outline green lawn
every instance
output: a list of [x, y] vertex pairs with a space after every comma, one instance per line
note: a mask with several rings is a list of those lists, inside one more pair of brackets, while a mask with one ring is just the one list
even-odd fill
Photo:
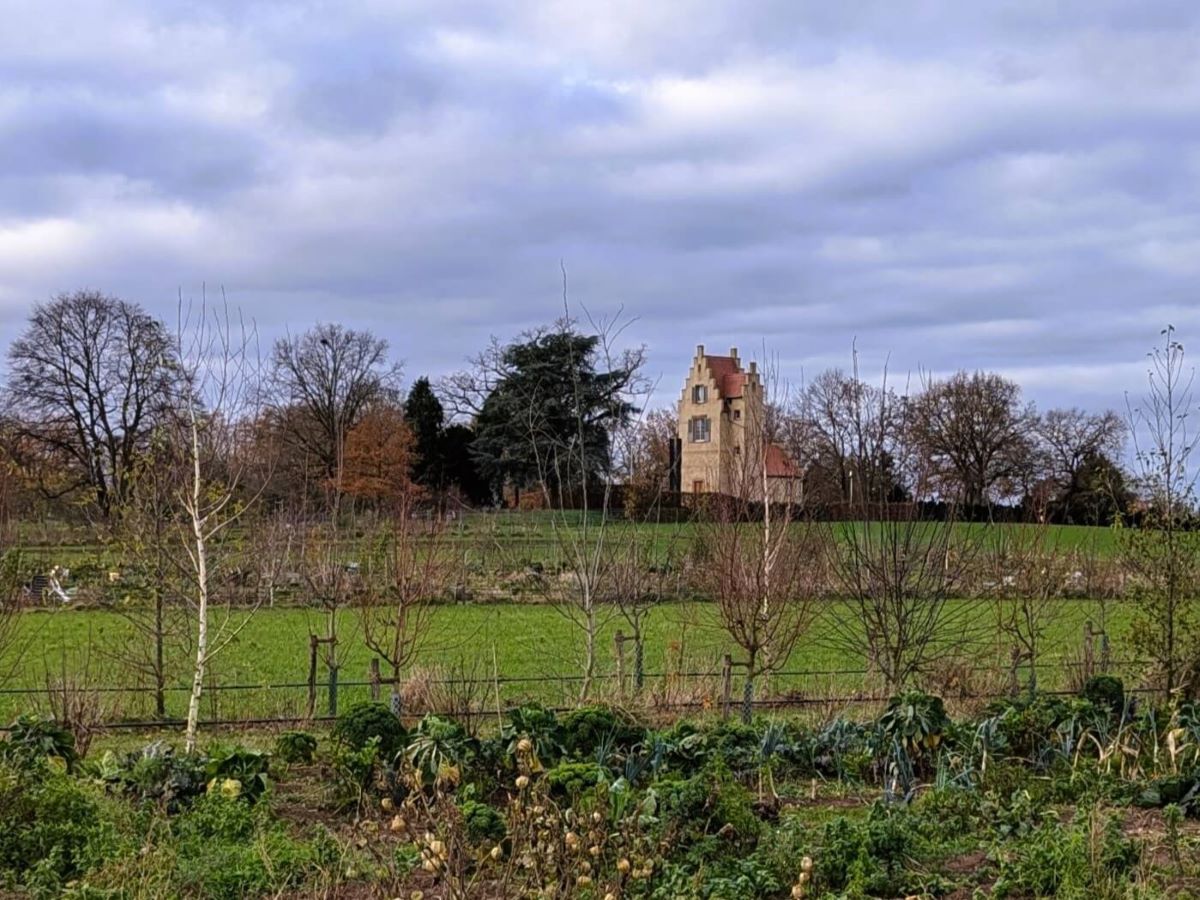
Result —
[[[569, 703], [577, 691], [582, 634], [563, 614], [545, 605], [499, 603], [438, 606], [417, 666], [439, 677], [466, 678], [483, 683], [476, 690], [494, 705], [497, 673], [502, 703], [531, 698], [551, 703]], [[209, 717], [250, 717], [297, 713], [303, 708], [306, 692], [303, 687], [265, 689], [261, 685], [300, 684], [306, 679], [310, 628], [323, 632], [325, 622], [318, 612], [291, 607], [260, 610], [244, 623], [236, 613], [237, 636], [213, 663], [217, 707], [205, 706]], [[92, 685], [126, 688], [144, 684], [123, 660], [147, 647], [125, 618], [108, 611], [63, 609], [23, 613], [19, 623], [25, 649], [20, 670], [6, 687], [43, 690], [47, 677], [65, 670]], [[666, 674], [680, 698], [716, 691], [716, 678], [698, 673], [717, 673], [723, 652], [736, 652], [720, 627], [712, 603], [668, 603], [651, 612], [646, 643], [646, 668], [656, 686]], [[829, 641], [829, 620], [838, 607], [830, 606], [788, 661], [788, 671], [803, 673], [776, 678], [772, 690], [810, 697], [849, 694], [865, 690], [862, 674], [825, 674], [863, 668], [863, 659]], [[1078, 656], [1085, 620], [1099, 621], [1105, 613], [1097, 602], [1063, 599], [1055, 613], [1044, 644], [1047, 669], [1041, 676], [1044, 687], [1061, 687], [1065, 682], [1064, 669], [1049, 666]], [[339, 619], [341, 703], [366, 697], [366, 688], [351, 683], [365, 681], [371, 654], [363, 642], [358, 615], [349, 611]], [[1128, 623], [1128, 606], [1109, 602], [1106, 613], [1116, 659], [1131, 656], [1124, 639]], [[609, 676], [614, 670], [614, 633], [629, 626], [616, 614], [608, 613], [599, 647], [600, 671]], [[149, 698], [123, 692], [104, 695], [114, 714], [150, 715]], [[972, 648], [965, 664], [998, 670], [1008, 659], [1004, 651], [981, 643]], [[0, 694], [0, 719], [32, 706], [44, 707], [44, 696]], [[189, 654], [184, 648], [173, 652], [176, 685], [185, 686]], [[181, 714], [186, 694], [180, 689], [169, 696], [169, 714]], [[988, 634], [992, 609], [980, 606], [980, 630]], [[976, 676], [979, 686], [999, 683]]]

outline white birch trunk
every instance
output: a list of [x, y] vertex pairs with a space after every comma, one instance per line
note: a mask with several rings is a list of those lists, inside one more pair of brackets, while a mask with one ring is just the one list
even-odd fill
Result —
[[208, 652], [208, 594], [205, 520], [201, 513], [201, 495], [202, 483], [198, 425], [193, 407], [191, 414], [191, 430], [193, 461], [193, 485], [188, 506], [191, 517], [194, 547], [193, 560], [197, 589], [197, 634], [196, 655], [187, 717], [185, 751], [190, 754], [195, 752], [200, 704]]

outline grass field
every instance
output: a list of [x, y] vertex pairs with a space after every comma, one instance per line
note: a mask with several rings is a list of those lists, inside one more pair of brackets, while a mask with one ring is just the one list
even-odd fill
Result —
[[[466, 677], [488, 682], [498, 673], [502, 703], [529, 698], [551, 703], [570, 703], [577, 691], [582, 633], [558, 611], [545, 605], [500, 603], [439, 606], [417, 665], [445, 677]], [[260, 610], [247, 621], [213, 665], [216, 706], [205, 709], [210, 718], [292, 715], [304, 707], [310, 629], [323, 633], [325, 622], [317, 611], [290, 607]], [[139, 638], [127, 620], [107, 610], [28, 611], [19, 618], [24, 650], [21, 669], [8, 688], [44, 689], [47, 672], [87, 670], [88, 684], [127, 688], [139, 685], [123, 660]], [[735, 651], [722, 630], [712, 603], [667, 603], [651, 611], [646, 642], [646, 669], [654, 686], [666, 672], [677, 687], [715, 685], [715, 678], [693, 673], [717, 673], [722, 653]], [[863, 659], [830, 642], [827, 612], [789, 659], [787, 670], [806, 673], [779, 677], [772, 685], [774, 692], [797, 691], [808, 697], [852, 694], [866, 689], [862, 674], [824, 674], [863, 668]], [[1123, 640], [1130, 615], [1126, 604], [1062, 599], [1044, 641], [1046, 670], [1040, 675], [1043, 687], [1063, 687], [1067, 675], [1062, 663], [1079, 657], [1085, 621], [1101, 622], [1105, 617], [1116, 660], [1130, 656]], [[365, 681], [371, 654], [363, 643], [358, 616], [350, 610], [339, 620], [341, 703], [366, 697]], [[619, 615], [608, 614], [600, 643], [601, 673], [614, 672], [614, 634], [629, 627]], [[169, 695], [168, 713], [178, 715], [184, 708], [188, 652], [183, 648], [174, 652], [176, 690]], [[1000, 671], [1008, 657], [1002, 649], [979, 644], [965, 663]], [[40, 694], [0, 694], [0, 718], [45, 702]], [[134, 698], [122, 692], [108, 697], [125, 714], [146, 716], [151, 709], [149, 695]], [[977, 679], [980, 686], [998, 684], [997, 676]], [[995, 613], [982, 604], [976, 612], [986, 619]], [[489, 701], [494, 700], [495, 686], [484, 687]], [[601, 683], [600, 692], [611, 691], [611, 683]], [[298, 685], [267, 690], [267, 685]]]

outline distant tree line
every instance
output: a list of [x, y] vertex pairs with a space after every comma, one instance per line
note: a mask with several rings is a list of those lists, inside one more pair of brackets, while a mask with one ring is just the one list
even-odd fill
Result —
[[[581, 483], [620, 482], [623, 502], [637, 510], [655, 502], [668, 488], [676, 423], [674, 409], [640, 410], [631, 401], [642, 378], [643, 350], [634, 348], [615, 359], [572, 322], [559, 322], [502, 342], [495, 340], [463, 371], [435, 383], [418, 376], [407, 389], [385, 339], [329, 322], [277, 340], [266, 355], [254, 421], [239, 423], [249, 436], [244, 452], [272, 458], [272, 464], [249, 468], [264, 480], [242, 485], [269, 506], [320, 515], [348, 504], [381, 509], [418, 497], [434, 503], [568, 505]], [[803, 472], [805, 503], [814, 508], [852, 507], [864, 497], [956, 505], [960, 515], [980, 516], [1015, 510], [1024, 518], [1079, 524], [1106, 524], [1135, 507], [1136, 486], [1122, 464], [1127, 427], [1117, 412], [1033, 408], [1017, 383], [996, 373], [962, 371], [899, 394], [882, 378], [868, 382], [855, 366], [824, 371], [772, 406], [769, 427]], [[36, 306], [23, 333], [9, 346], [0, 437], [5, 461], [3, 499], [9, 513], [40, 508], [61, 515], [80, 513], [106, 520], [119, 516], [137, 482], [136, 473], [179, 413], [188, 390], [169, 327], [135, 304], [94, 291], [77, 291]]]

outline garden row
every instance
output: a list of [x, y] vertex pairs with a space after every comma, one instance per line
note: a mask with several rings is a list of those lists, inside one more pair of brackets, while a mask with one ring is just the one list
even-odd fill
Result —
[[591, 706], [560, 715], [536, 705], [519, 706], [488, 732], [435, 714], [405, 724], [379, 703], [348, 708], [327, 735], [285, 731], [268, 750], [217, 744], [202, 755], [180, 755], [161, 742], [78, 757], [71, 733], [32, 717], [15, 721], [0, 741], [0, 804], [7, 826], [0, 834], [0, 885], [35, 895], [76, 897], [322, 895], [441, 897], [722, 898], [968, 896], [1152, 897], [1196, 887], [1194, 818], [1200, 811], [1200, 706], [1184, 703], [1169, 709], [1131, 700], [1117, 679], [1100, 676], [1075, 699], [1033, 695], [996, 704], [970, 720], [952, 721], [939, 698], [915, 691], [894, 697], [877, 719], [862, 723], [838, 719], [816, 728], [781, 719], [646, 726], [618, 708]]

